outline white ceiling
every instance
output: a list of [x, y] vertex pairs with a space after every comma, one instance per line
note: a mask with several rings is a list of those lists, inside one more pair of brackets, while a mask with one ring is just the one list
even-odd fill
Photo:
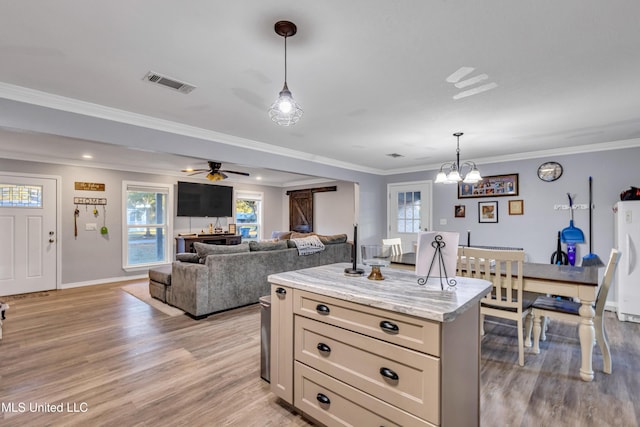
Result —
[[[540, 156], [545, 153], [590, 151], [609, 146], [640, 145], [640, 2], [629, 0], [444, 1], [400, 0], [303, 1], [299, 0], [221, 1], [213, 0], [147, 1], [24, 0], [4, 3], [0, 15], [0, 98], [22, 91], [27, 102], [39, 103], [38, 98], [65, 97], [78, 113], [88, 102], [116, 111], [146, 116], [145, 125], [153, 127], [155, 119], [212, 133], [218, 142], [266, 146], [274, 153], [302, 153], [317, 162], [342, 165], [381, 174], [432, 168], [455, 157], [455, 131], [465, 132], [460, 140], [462, 160], [475, 160], [479, 163], [521, 156]], [[298, 34], [288, 40], [288, 85], [306, 113], [296, 127], [282, 128], [269, 121], [267, 109], [282, 88], [284, 77], [284, 40], [273, 31], [275, 21], [287, 19], [298, 25]], [[23, 133], [18, 147], [0, 141], [0, 156], [21, 158], [45, 152], [49, 161], [71, 162], [65, 156], [78, 153], [73, 147], [86, 141], [69, 142], [60, 137], [25, 138]], [[142, 81], [149, 70], [195, 85], [195, 91], [185, 94]], [[149, 163], [166, 172], [196, 165], [197, 159], [149, 153]], [[121, 147], [95, 143], [85, 146], [105, 157], [92, 160], [97, 164], [111, 165], [128, 156]], [[455, 72], [464, 67], [473, 69], [455, 85]], [[494, 88], [469, 96], [459, 96], [489, 83]], [[224, 165], [231, 169], [261, 165]], [[69, 149], [51, 150], [54, 143]]]

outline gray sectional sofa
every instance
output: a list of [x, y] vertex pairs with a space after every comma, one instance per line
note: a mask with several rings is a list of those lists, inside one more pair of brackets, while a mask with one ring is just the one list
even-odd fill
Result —
[[297, 247], [288, 239], [277, 242], [252, 242], [239, 245], [225, 246], [197, 244], [197, 253], [179, 254], [169, 270], [155, 269], [149, 272], [150, 280], [149, 286], [151, 295], [183, 310], [193, 317], [198, 318], [217, 312], [256, 303], [260, 297], [270, 293], [270, 287], [267, 278], [270, 274], [341, 262], [351, 262], [352, 244], [346, 241], [346, 235], [337, 236], [320, 236], [325, 250], [307, 255], [299, 255]]

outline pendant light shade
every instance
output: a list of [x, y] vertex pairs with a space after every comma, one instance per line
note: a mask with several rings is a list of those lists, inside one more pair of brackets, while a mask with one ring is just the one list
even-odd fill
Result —
[[[460, 164], [460, 157], [459, 138], [464, 134], [461, 132], [452, 134], [457, 138], [456, 161], [448, 163], [445, 163], [441, 166], [434, 182], [436, 183], [449, 184], [456, 184], [461, 182], [473, 184], [477, 183], [483, 179], [475, 163], [470, 161]], [[464, 178], [461, 174], [463, 168], [468, 168], [469, 172], [464, 175]]]
[[297, 28], [292, 22], [286, 21], [278, 21], [274, 27], [275, 32], [285, 38], [285, 76], [283, 89], [280, 92], [278, 97], [269, 108], [269, 115], [272, 121], [281, 126], [289, 126], [294, 125], [299, 121], [303, 114], [303, 110], [295, 101], [287, 85], [287, 38], [296, 34]]

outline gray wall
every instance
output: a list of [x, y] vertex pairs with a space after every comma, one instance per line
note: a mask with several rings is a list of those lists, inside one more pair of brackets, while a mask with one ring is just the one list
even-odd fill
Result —
[[[433, 184], [433, 223], [436, 230], [461, 232], [461, 242], [466, 243], [467, 230], [471, 232], [471, 243], [479, 245], [493, 245], [523, 247], [527, 253], [527, 259], [533, 262], [548, 263], [551, 255], [556, 249], [557, 232], [568, 226], [571, 213], [566, 210], [554, 210], [554, 205], [563, 204], [568, 205], [567, 191], [577, 196], [573, 203], [588, 204], [588, 177], [593, 176], [593, 251], [605, 262], [614, 243], [612, 206], [618, 201], [620, 192], [632, 185], [640, 187], [640, 170], [638, 163], [640, 148], [633, 148], [572, 155], [558, 156], [500, 163], [478, 165], [483, 176], [519, 173], [519, 195], [515, 197], [495, 197], [458, 199], [456, 186]], [[560, 180], [550, 183], [541, 181], [536, 174], [538, 166], [546, 161], [558, 161], [565, 168]], [[574, 225], [584, 231], [586, 244], [578, 244], [577, 265], [588, 252], [588, 210], [574, 210]], [[479, 201], [498, 201], [499, 219], [497, 223], [478, 223], [478, 205]], [[395, 175], [387, 177], [388, 183], [435, 179], [436, 171]], [[508, 215], [508, 200], [522, 199], [524, 203], [524, 215]], [[466, 218], [454, 218], [454, 207], [457, 203], [466, 205]], [[440, 225], [440, 219], [446, 220], [447, 225]]]
[[[197, 232], [202, 229], [206, 229], [213, 220], [206, 218], [179, 218], [175, 216], [175, 183], [183, 178], [92, 168], [86, 168], [33, 162], [10, 160], [0, 158], [0, 171], [30, 174], [61, 176], [61, 229], [57, 231], [61, 254], [61, 286], [65, 287], [90, 284], [146, 274], [146, 270], [125, 272], [122, 268], [122, 181], [174, 184], [173, 225], [174, 235], [184, 232]], [[263, 192], [264, 227], [268, 230], [281, 228], [282, 208], [282, 188], [235, 184], [233, 189], [259, 192]], [[98, 229], [102, 226], [104, 214], [102, 208], [98, 207], [99, 214], [96, 218], [92, 212], [94, 206], [79, 206], [80, 212], [78, 220], [78, 236], [74, 238], [74, 197], [95, 197], [107, 199], [106, 212], [106, 224], [109, 230], [108, 235], [103, 235], [96, 231], [85, 231], [85, 223], [97, 223]], [[105, 183], [105, 192], [85, 191], [76, 191], [73, 186], [76, 181]], [[223, 227], [227, 223], [223, 220]]]

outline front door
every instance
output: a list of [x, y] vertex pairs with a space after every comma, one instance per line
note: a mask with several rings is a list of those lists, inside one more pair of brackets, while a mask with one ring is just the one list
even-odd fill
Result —
[[57, 183], [55, 179], [7, 175], [0, 175], [0, 296], [56, 289], [57, 267], [57, 235], [56, 231], [57, 219]]
[[431, 181], [417, 182], [391, 184], [388, 185], [388, 238], [401, 238], [403, 252], [415, 252], [414, 244], [417, 240], [418, 232], [431, 230], [431, 202], [432, 198], [431, 193]]

